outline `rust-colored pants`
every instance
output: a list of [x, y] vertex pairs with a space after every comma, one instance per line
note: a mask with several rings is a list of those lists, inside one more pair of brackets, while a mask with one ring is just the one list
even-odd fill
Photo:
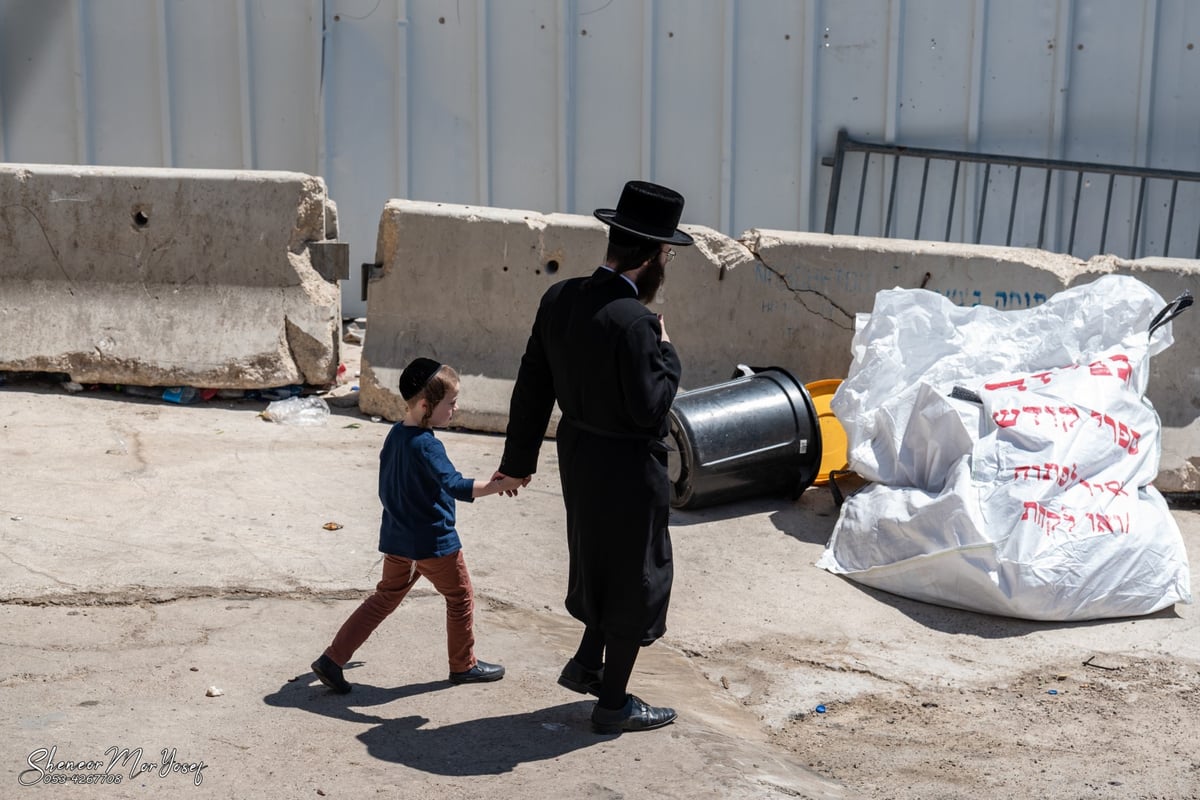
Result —
[[325, 654], [339, 665], [344, 665], [371, 634], [400, 604], [421, 576], [425, 576], [445, 599], [449, 668], [451, 672], [467, 671], [475, 665], [473, 623], [473, 589], [464, 558], [461, 550], [453, 554], [437, 558], [415, 560], [385, 554], [382, 577], [374, 593], [363, 602], [343, 624]]

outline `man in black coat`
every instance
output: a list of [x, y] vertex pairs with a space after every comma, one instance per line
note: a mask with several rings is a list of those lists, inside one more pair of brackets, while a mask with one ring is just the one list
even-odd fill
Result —
[[640, 648], [663, 636], [673, 577], [672, 555], [668, 524], [670, 494], [667, 473], [668, 414], [680, 382], [680, 362], [659, 315], [646, 308], [663, 282], [666, 264], [675, 255], [670, 245], [692, 245], [692, 237], [677, 229], [685, 198], [671, 189], [647, 182], [627, 182], [616, 209], [598, 209], [594, 215], [610, 227], [606, 263], [588, 277], [557, 282], [542, 297], [512, 395], [504, 454], [497, 475], [527, 478], [535, 471], [538, 453], [556, 400], [562, 412], [556, 435], [568, 536], [569, 572], [566, 608], [586, 626], [578, 650], [564, 668], [558, 682], [574, 691], [597, 695], [591, 725], [597, 733], [616, 733], [662, 727], [676, 718], [674, 709], [650, 706], [626, 690]]

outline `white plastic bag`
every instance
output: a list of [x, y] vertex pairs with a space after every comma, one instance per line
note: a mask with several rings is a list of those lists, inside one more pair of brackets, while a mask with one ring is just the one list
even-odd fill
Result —
[[1149, 357], [1172, 343], [1168, 325], [1149, 337], [1149, 322], [1165, 304], [1153, 290], [1131, 277], [1110, 276], [1057, 294], [1039, 308], [1003, 312], [985, 307], [963, 308], [922, 289], [881, 292], [870, 317], [860, 317], [851, 369], [831, 404], [847, 432], [851, 468], [875, 482], [846, 501], [819, 567], [895, 594], [944, 605], [1028, 619], [1077, 620], [1150, 613], [1177, 602], [1191, 602], [1189, 568], [1180, 533], [1160, 494], [1149, 485], [1157, 473], [1161, 447], [1159, 418], [1145, 397]]
[[323, 398], [316, 396], [308, 397], [294, 397], [271, 402], [262, 414], [265, 419], [282, 424], [303, 425], [323, 425], [331, 412], [327, 403]]

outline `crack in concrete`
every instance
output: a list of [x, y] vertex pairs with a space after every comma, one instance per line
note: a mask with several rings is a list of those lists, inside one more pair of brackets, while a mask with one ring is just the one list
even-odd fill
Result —
[[[765, 269], [778, 278], [798, 302], [809, 312], [826, 320], [831, 323], [847, 330], [853, 330], [854, 314], [841, 307], [828, 296], [816, 290], [808, 289], [799, 289], [792, 286], [785, 274], [774, 268], [766, 262], [758, 252], [750, 250], [754, 257]], [[835, 319], [819, 310], [811, 307], [802, 296], [806, 294], [815, 295], [842, 314], [845, 318], [849, 320], [849, 324], [841, 320]]]
[[63, 581], [49, 573], [35, 568], [21, 561], [6, 553], [0, 553], [0, 557], [2, 557], [11, 564], [32, 574], [50, 581], [60, 586], [70, 586], [67, 582]]
[[818, 671], [845, 673], [869, 677], [888, 685], [899, 685], [913, 690], [917, 688], [914, 684], [899, 677], [892, 677], [866, 667], [853, 666], [842, 664], [833, 664], [818, 660], [800, 658], [793, 655], [790, 660]]
[[0, 210], [6, 210], [9, 208], [20, 208], [29, 214], [37, 224], [57, 265], [68, 283], [68, 293], [73, 296], [74, 295], [75, 283], [73, 278], [65, 267], [57, 250], [52, 243], [44, 225], [36, 213], [28, 207], [19, 203], [15, 203], [0, 207]]
[[308, 600], [361, 600], [369, 593], [370, 588], [321, 590], [308, 588], [282, 590], [246, 587], [197, 587], [175, 588], [134, 586], [112, 591], [84, 591], [0, 598], [0, 606], [23, 606], [44, 607], [63, 606], [110, 607], [163, 604], [195, 599], [285, 599]]
[[[162, 605], [193, 600], [247, 600], [272, 599], [314, 601], [364, 600], [374, 588], [372, 584], [362, 588], [320, 589], [301, 588], [289, 589], [271, 589], [247, 587], [191, 587], [177, 588], [134, 586], [112, 591], [83, 591], [0, 598], [0, 606], [41, 607], [70, 607], [113, 608]], [[522, 611], [517, 604], [484, 593], [476, 592], [477, 607], [485, 607], [492, 611]], [[417, 587], [409, 593], [411, 598], [437, 597], [437, 591], [430, 587]]]
[[49, 674], [24, 672], [14, 673], [0, 679], [0, 687], [9, 688], [25, 684], [44, 683], [56, 683], [81, 679], [89, 676], [93, 672], [85, 668], [77, 667], [67, 673]]

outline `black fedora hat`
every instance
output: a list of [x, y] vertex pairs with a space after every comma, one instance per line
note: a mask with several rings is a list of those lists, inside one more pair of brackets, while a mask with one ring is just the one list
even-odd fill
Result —
[[684, 246], [693, 244], [694, 240], [690, 235], [677, 229], [684, 204], [684, 197], [677, 192], [664, 186], [642, 181], [630, 181], [625, 184], [616, 209], [598, 209], [593, 213], [600, 221], [612, 227], [645, 239]]

